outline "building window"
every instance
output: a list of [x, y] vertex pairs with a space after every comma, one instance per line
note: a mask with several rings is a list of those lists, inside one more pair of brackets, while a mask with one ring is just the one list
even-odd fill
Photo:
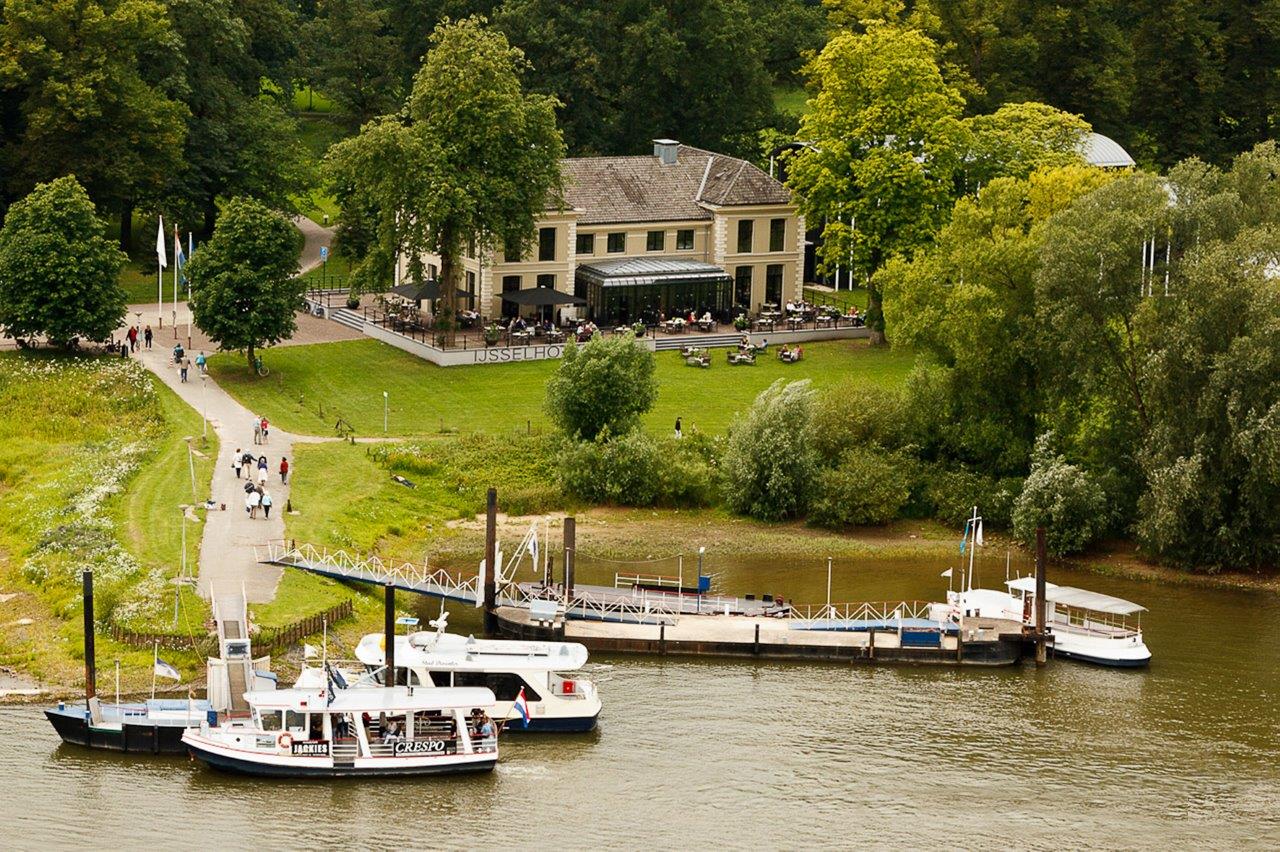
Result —
[[749, 266], [740, 266], [735, 269], [734, 280], [734, 305], [750, 310], [752, 285], [752, 274], [753, 268]]
[[694, 231], [690, 229], [677, 230], [676, 241], [676, 246], [677, 250], [692, 250], [694, 247]]
[[786, 220], [782, 218], [776, 218], [771, 220], [770, 224], [769, 247], [769, 252], [780, 252], [784, 250], [786, 227]]
[[665, 243], [665, 232], [660, 230], [655, 230], [647, 232], [646, 243], [646, 251], [663, 251]]
[[475, 236], [474, 235], [469, 238], [467, 252], [467, 257], [473, 259], [476, 257], [476, 253], [477, 245]]
[[752, 250], [753, 232], [753, 220], [745, 219], [739, 221], [738, 225], [737, 246], [738, 253], [750, 253]]
[[551, 289], [555, 288], [555, 274], [538, 274], [536, 281], [537, 287], [542, 288]]
[[765, 296], [765, 302], [777, 305], [782, 305], [783, 275], [783, 264], [771, 264], [766, 267]]
[[539, 246], [538, 261], [554, 261], [556, 258], [556, 228], [552, 227], [548, 227], [539, 229]]
[[503, 252], [504, 258], [504, 262], [511, 263], [515, 263], [521, 261], [521, 249], [518, 239], [509, 238], [504, 241], [504, 247]]
[[626, 244], [626, 236], [625, 232], [614, 232], [608, 234], [607, 241], [607, 249], [608, 253], [620, 253], [625, 252]]
[[576, 253], [580, 255], [594, 255], [594, 234], [590, 233], [578, 233], [576, 240]]
[[[509, 275], [502, 278], [502, 292], [505, 294], [521, 290], [522, 278], [518, 275]], [[501, 307], [503, 317], [513, 317], [517, 315], [518, 311], [518, 305], [503, 299]]]
[[468, 305], [469, 309], [474, 310], [475, 304], [476, 290], [477, 280], [476, 273], [469, 271], [466, 274], [466, 288], [468, 295]]

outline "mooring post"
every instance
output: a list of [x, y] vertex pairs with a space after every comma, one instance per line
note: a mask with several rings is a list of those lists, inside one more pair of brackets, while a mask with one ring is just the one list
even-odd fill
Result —
[[576, 558], [575, 550], [576, 546], [576, 518], [571, 516], [564, 519], [564, 571], [566, 602], [571, 602], [574, 594]]
[[1036, 666], [1044, 666], [1047, 661], [1047, 647], [1045, 634], [1046, 608], [1045, 596], [1046, 592], [1046, 534], [1043, 525], [1036, 528], [1036, 556], [1035, 611], [1036, 643], [1035, 656]]
[[396, 679], [395, 670], [395, 587], [389, 583], [384, 586], [384, 661], [385, 667], [384, 682], [387, 687], [394, 687]]
[[754, 626], [753, 654], [758, 656], [760, 652], [760, 626], [757, 622]]
[[666, 652], [665, 633], [665, 621], [660, 622], [659, 645], [659, 653], [664, 656]]
[[90, 569], [82, 572], [83, 594], [84, 650], [85, 676], [85, 694], [87, 707], [90, 700], [96, 696], [96, 675], [94, 621], [93, 573]]
[[498, 568], [496, 564], [496, 489], [490, 487], [487, 492], [486, 507], [485, 562], [486, 568], [483, 594], [484, 628], [487, 633], [492, 634], [497, 632], [496, 611], [496, 575]]

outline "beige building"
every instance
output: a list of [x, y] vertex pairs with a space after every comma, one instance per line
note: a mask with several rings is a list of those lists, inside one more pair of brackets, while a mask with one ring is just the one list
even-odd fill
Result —
[[[578, 297], [583, 302], [560, 309], [607, 324], [709, 311], [725, 322], [740, 312], [757, 313], [766, 302], [776, 305], [802, 297], [804, 225], [786, 187], [747, 161], [664, 140], [655, 140], [652, 156], [570, 158], [563, 161], [564, 193], [561, 209], [547, 211], [539, 220], [537, 237], [526, 256], [514, 257], [499, 251], [490, 256], [464, 260], [464, 285], [474, 308], [487, 318], [534, 311], [502, 296], [541, 287]], [[429, 270], [438, 267], [438, 258], [427, 258]]]

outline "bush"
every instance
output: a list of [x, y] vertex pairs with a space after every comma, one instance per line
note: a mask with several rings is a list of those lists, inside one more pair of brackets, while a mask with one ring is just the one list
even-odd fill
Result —
[[887, 524], [897, 516], [909, 499], [911, 491], [911, 462], [896, 455], [873, 449], [857, 448], [846, 453], [838, 467], [825, 471], [819, 478], [816, 497], [809, 515], [810, 522], [827, 527]]
[[951, 526], [960, 527], [970, 518], [973, 507], [977, 506], [987, 526], [1008, 529], [1011, 524], [1014, 503], [1022, 489], [1022, 480], [1016, 477], [994, 478], [963, 468], [947, 468], [939, 466], [934, 468], [925, 488], [925, 498], [932, 507], [932, 513], [935, 518]]
[[1099, 536], [1108, 526], [1106, 497], [1101, 487], [1091, 475], [1082, 468], [1069, 463], [1052, 449], [1053, 433], [1046, 433], [1037, 440], [1031, 471], [1014, 505], [1013, 526], [1015, 536], [1026, 545], [1034, 546], [1036, 526], [1046, 527], [1047, 550], [1054, 555], [1064, 555], [1082, 550]]
[[723, 462], [723, 487], [725, 503], [731, 510], [764, 520], [776, 520], [798, 516], [808, 508], [818, 471], [818, 457], [813, 445], [811, 427], [814, 404], [814, 394], [807, 379], [789, 384], [780, 379], [758, 395], [751, 408], [731, 430]]
[[813, 418], [813, 439], [815, 448], [822, 460], [836, 462], [847, 449], [873, 444], [889, 449], [900, 447], [902, 440], [901, 424], [903, 400], [901, 394], [893, 390], [875, 389], [849, 381], [824, 391], [816, 400]]
[[657, 396], [654, 353], [636, 344], [631, 333], [607, 338], [598, 335], [582, 347], [569, 342], [557, 371], [547, 383], [545, 405], [549, 416], [567, 436], [590, 440], [607, 428], [614, 434], [621, 434], [634, 426], [640, 415], [651, 408]]
[[562, 453], [559, 469], [560, 484], [566, 492], [586, 502], [633, 506], [703, 506], [710, 504], [712, 471], [698, 443], [670, 438], [659, 439], [638, 430], [616, 437], [606, 429], [592, 441], [578, 442]]

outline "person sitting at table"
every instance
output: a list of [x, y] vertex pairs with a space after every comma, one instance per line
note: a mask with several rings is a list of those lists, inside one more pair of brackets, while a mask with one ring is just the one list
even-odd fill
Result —
[[751, 343], [748, 335], [744, 334], [741, 338], [739, 345], [739, 349], [745, 351], [749, 350], [751, 347]]
[[794, 313], [797, 309], [794, 303], [789, 300], [786, 304], [786, 311], [789, 313]]
[[522, 316], [517, 316], [514, 320], [511, 331], [523, 331], [527, 329], [527, 324]]

